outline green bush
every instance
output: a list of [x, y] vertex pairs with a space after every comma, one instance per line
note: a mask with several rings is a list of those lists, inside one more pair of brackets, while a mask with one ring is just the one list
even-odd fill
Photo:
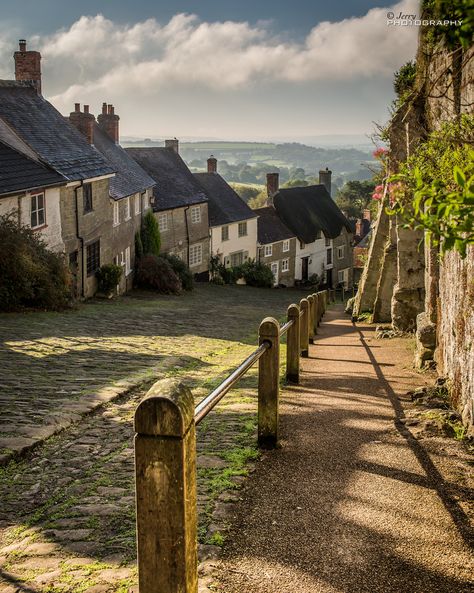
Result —
[[96, 275], [98, 282], [98, 291], [107, 295], [111, 294], [119, 282], [121, 278], [123, 272], [122, 267], [114, 264], [107, 264], [102, 266], [96, 271]]
[[152, 211], [149, 209], [143, 220], [143, 225], [141, 231], [141, 239], [143, 250], [142, 248], [143, 255], [153, 255], [160, 256], [161, 240], [158, 223]]
[[270, 288], [274, 285], [274, 279], [273, 274], [269, 266], [260, 262], [257, 262], [253, 260], [249, 260], [233, 271], [239, 277], [244, 278], [246, 284], [250, 286]]
[[32, 308], [46, 310], [59, 310], [68, 306], [71, 301], [71, 279], [63, 255], [49, 251], [38, 233], [27, 227], [21, 226], [10, 216], [0, 216], [0, 311], [12, 311]]
[[162, 257], [168, 261], [172, 268], [179, 278], [181, 282], [183, 290], [189, 291], [194, 289], [194, 280], [193, 275], [186, 263], [177, 256], [173, 254], [162, 254], [161, 258]]
[[137, 261], [139, 259], [144, 255], [143, 250], [143, 244], [141, 234], [138, 230], [135, 234], [135, 257]]
[[165, 294], [179, 294], [182, 289], [181, 281], [178, 276], [173, 270], [169, 262], [165, 258], [154, 255], [145, 255], [139, 261], [137, 266], [136, 283], [139, 287], [156, 290], [158, 292]]

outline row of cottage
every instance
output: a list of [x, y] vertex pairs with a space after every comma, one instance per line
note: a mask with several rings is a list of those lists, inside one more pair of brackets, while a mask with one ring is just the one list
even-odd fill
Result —
[[297, 281], [303, 282], [315, 275], [328, 286], [352, 283], [352, 228], [330, 196], [331, 171], [320, 171], [320, 183], [312, 186], [279, 189], [277, 173], [267, 174], [267, 207], [251, 210], [217, 172], [217, 160], [210, 156], [206, 173], [192, 173], [179, 155], [178, 139], [167, 140], [164, 147], [123, 149], [119, 143], [119, 118], [112, 105], [104, 103], [97, 119], [89, 110], [89, 106], [77, 104], [68, 117], [63, 117], [41, 94], [41, 56], [39, 52], [27, 50], [25, 41], [20, 39], [19, 50], [14, 53], [15, 80], [0, 80], [0, 215], [10, 214], [40, 233], [49, 248], [67, 254], [77, 297], [91, 297], [96, 289], [95, 273], [101, 265], [113, 262], [125, 268], [119, 291], [131, 289], [135, 254], [134, 238], [147, 211], [151, 208], [160, 228], [163, 251], [176, 254], [187, 263], [197, 279], [209, 280], [210, 256], [217, 256], [226, 267], [235, 267], [252, 258], [267, 264], [272, 268], [275, 285], [291, 286]]

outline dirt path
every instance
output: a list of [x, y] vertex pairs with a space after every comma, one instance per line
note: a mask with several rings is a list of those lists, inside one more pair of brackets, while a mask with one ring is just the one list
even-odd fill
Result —
[[465, 593], [473, 590], [474, 560], [469, 548], [469, 530], [462, 507], [456, 500], [456, 485], [446, 483], [420, 442], [412, 438], [403, 422], [403, 411], [399, 396], [424, 381], [413, 369], [405, 340], [376, 340], [370, 327], [355, 328], [339, 307], [328, 312], [315, 345], [310, 347], [310, 358], [303, 361], [302, 386], [284, 392], [281, 418], [282, 430], [282, 449], [266, 455], [250, 479], [220, 561], [215, 563], [214, 590], [225, 593]]

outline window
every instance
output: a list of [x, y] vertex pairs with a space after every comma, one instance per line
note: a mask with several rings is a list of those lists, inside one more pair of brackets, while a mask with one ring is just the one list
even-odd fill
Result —
[[338, 259], [343, 259], [345, 256], [345, 246], [343, 245], [338, 247], [337, 248], [337, 255]]
[[284, 252], [288, 252], [290, 249], [290, 240], [284, 240], [283, 243], [282, 251]]
[[191, 222], [194, 223], [200, 223], [201, 221], [201, 213], [200, 206], [195, 206], [191, 208]]
[[281, 271], [284, 272], [288, 272], [289, 270], [289, 259], [283, 259], [281, 263]]
[[130, 274], [131, 270], [131, 251], [130, 247], [127, 247], [125, 251], [125, 275], [127, 276]]
[[238, 236], [240, 237], [247, 236], [247, 223], [246, 221], [238, 224]]
[[92, 184], [90, 183], [85, 183], [83, 186], [83, 207], [84, 213], [92, 212], [93, 208], [93, 203]]
[[100, 240], [88, 245], [86, 249], [87, 261], [87, 276], [93, 275], [100, 266]]
[[345, 288], [347, 288], [349, 276], [349, 269], [347, 268], [342, 270], [338, 271], [338, 283], [340, 284], [344, 284]]
[[45, 225], [45, 202], [44, 193], [31, 196], [31, 228], [37, 228]]
[[168, 230], [168, 214], [166, 213], [162, 213], [158, 215], [158, 220], [159, 232], [163, 232]]
[[328, 249], [327, 252], [327, 265], [332, 264], [332, 249]]
[[140, 194], [136, 194], [134, 198], [135, 206], [135, 215], [136, 215], [140, 214], [141, 210], [141, 198]]
[[190, 246], [189, 251], [189, 265], [190, 267], [200, 265], [202, 262], [202, 245], [200, 244], [196, 244], [198, 245], [194, 245]]
[[131, 217], [130, 198], [131, 197], [127, 197], [126, 199], [125, 197], [125, 215], [124, 220], [129, 220]]
[[116, 226], [120, 224], [119, 207], [119, 203], [118, 201], [114, 201], [113, 204], [113, 225]]
[[305, 247], [305, 243], [302, 241], [298, 242], [300, 243], [300, 248], [302, 251]]
[[223, 241], [225, 241], [229, 240], [229, 226], [222, 226], [221, 231], [221, 240]]
[[278, 283], [278, 262], [272, 262], [271, 265], [271, 269], [274, 279], [274, 285], [277, 285]]
[[331, 239], [327, 238], [325, 238], [325, 245], [326, 247], [330, 247], [331, 245]]
[[271, 244], [269, 245], [265, 245], [264, 248], [264, 257], [271, 257], [272, 255], [272, 246]]
[[230, 263], [231, 267], [234, 267], [242, 265], [243, 261], [243, 251], [242, 251], [231, 254], [230, 259]]
[[185, 261], [185, 256], [184, 251], [179, 251], [175, 253], [176, 257], [178, 257], [180, 260]]

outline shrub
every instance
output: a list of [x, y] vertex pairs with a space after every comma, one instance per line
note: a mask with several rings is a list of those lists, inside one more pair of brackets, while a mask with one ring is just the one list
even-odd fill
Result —
[[142, 248], [143, 255], [151, 255], [160, 256], [161, 240], [158, 223], [152, 211], [149, 209], [143, 220], [143, 225], [141, 231], [141, 239], [143, 250]]
[[179, 294], [182, 289], [181, 281], [170, 265], [169, 261], [161, 257], [154, 255], [145, 255], [139, 261], [137, 266], [136, 281], [137, 285], [143, 288], [150, 288], [164, 294]]
[[71, 284], [69, 271], [65, 263], [63, 255], [49, 251], [40, 236], [29, 228], [20, 225], [10, 216], [0, 216], [0, 310], [11, 311], [32, 308], [47, 310], [59, 310], [68, 306], [71, 300]]
[[172, 268], [179, 278], [181, 282], [183, 289], [187, 291], [193, 290], [194, 286], [194, 280], [193, 275], [186, 263], [177, 256], [173, 254], [162, 254], [161, 258], [162, 257], [168, 261]]
[[143, 250], [143, 244], [141, 234], [138, 230], [135, 234], [135, 257], [137, 261], [139, 259], [144, 255]]
[[269, 288], [273, 286], [274, 282], [273, 274], [269, 266], [260, 262], [256, 262], [253, 260], [249, 260], [241, 265], [236, 272], [239, 277], [243, 277], [249, 286], [262, 287]]
[[102, 266], [96, 271], [96, 275], [98, 282], [98, 291], [107, 295], [111, 294], [119, 282], [121, 278], [123, 272], [122, 267], [114, 264], [107, 264]]

